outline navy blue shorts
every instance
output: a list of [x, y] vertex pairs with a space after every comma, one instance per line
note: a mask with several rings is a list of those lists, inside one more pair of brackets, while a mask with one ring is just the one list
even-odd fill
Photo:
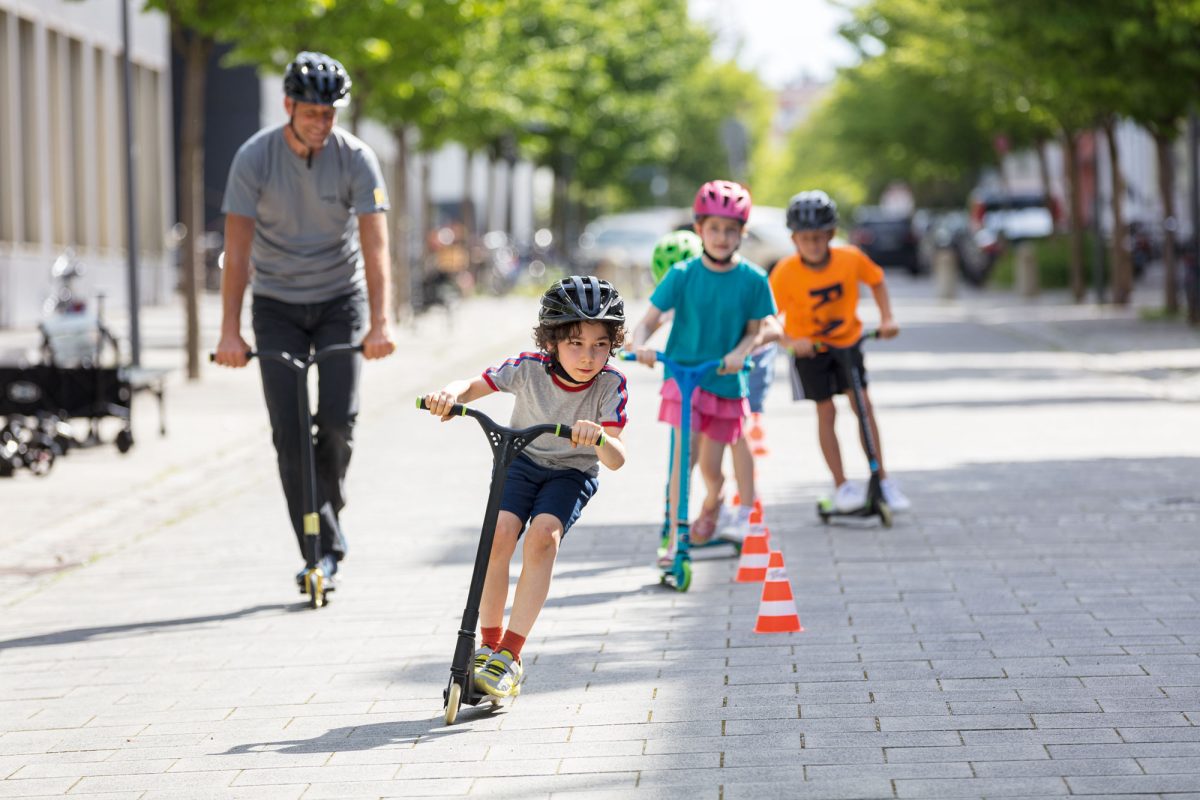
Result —
[[583, 509], [598, 489], [599, 479], [575, 469], [547, 469], [537, 464], [524, 455], [519, 455], [510, 466], [508, 470], [500, 508], [517, 516], [522, 522], [522, 534], [528, 521], [540, 514], [551, 514], [563, 523], [563, 536], [578, 519]]

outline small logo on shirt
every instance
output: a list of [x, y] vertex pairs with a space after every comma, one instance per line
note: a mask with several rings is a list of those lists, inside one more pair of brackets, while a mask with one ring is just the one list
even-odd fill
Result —
[[376, 205], [385, 205], [387, 202], [387, 198], [385, 190], [383, 187], [376, 187], [374, 190], [374, 198]]

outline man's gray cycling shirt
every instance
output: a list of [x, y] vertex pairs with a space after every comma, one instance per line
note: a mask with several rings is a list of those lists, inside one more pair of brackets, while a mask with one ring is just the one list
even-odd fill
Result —
[[290, 303], [311, 303], [327, 301], [350, 293], [366, 285], [356, 215], [388, 210], [387, 193], [376, 156], [364, 142], [336, 126], [326, 144], [313, 159], [311, 167], [287, 147], [282, 126], [261, 130], [242, 145], [233, 161], [221, 211], [256, 219], [251, 255], [253, 293]]

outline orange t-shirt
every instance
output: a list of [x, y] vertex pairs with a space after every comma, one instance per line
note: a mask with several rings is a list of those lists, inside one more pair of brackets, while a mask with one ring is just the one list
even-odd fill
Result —
[[769, 278], [779, 313], [784, 319], [784, 330], [789, 337], [815, 339], [836, 347], [846, 347], [855, 344], [862, 335], [862, 324], [857, 315], [860, 281], [873, 288], [884, 280], [883, 270], [856, 247], [832, 247], [829, 264], [818, 270], [804, 265], [797, 253], [778, 261]]

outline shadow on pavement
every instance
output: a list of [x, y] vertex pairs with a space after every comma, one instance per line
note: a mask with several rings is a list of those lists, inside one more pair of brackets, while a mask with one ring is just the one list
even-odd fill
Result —
[[444, 727], [440, 719], [405, 722], [389, 722], [336, 728], [312, 738], [236, 745], [225, 751], [220, 755], [234, 755], [264, 752], [287, 754], [324, 753], [358, 751], [404, 744], [411, 744], [471, 732], [468, 723], [477, 718], [485, 719], [491, 715], [488, 710], [478, 711], [469, 707], [463, 707], [457, 728]]
[[84, 642], [101, 637], [148, 633], [157, 630], [227, 621], [251, 616], [262, 612], [307, 609], [304, 603], [255, 605], [233, 612], [175, 619], [159, 620], [118, 625], [81, 628], [0, 641], [0, 650]]

